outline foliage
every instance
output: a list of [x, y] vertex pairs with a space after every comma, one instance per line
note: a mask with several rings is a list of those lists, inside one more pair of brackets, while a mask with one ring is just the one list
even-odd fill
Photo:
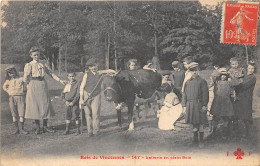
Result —
[[[104, 64], [107, 56], [109, 60], [110, 68], [121, 68], [128, 59], [135, 58], [139, 60], [142, 66], [155, 55], [160, 58], [162, 69], [169, 69], [170, 65], [173, 60], [180, 60], [189, 55], [193, 56], [201, 65], [202, 69], [212, 66], [213, 64], [226, 65], [230, 57], [237, 56], [243, 61], [245, 60], [245, 47], [238, 45], [225, 45], [219, 43], [221, 18], [221, 3], [215, 8], [208, 8], [204, 7], [198, 2], [175, 2], [171, 1], [153, 2], [149, 1], [137, 2], [115, 2], [109, 1], [105, 2], [85, 1], [80, 2], [42, 1], [38, 2], [34, 1], [11, 1], [7, 3], [9, 4], [2, 7], [3, 13], [2, 19], [7, 25], [2, 28], [2, 37], [1, 41], [2, 57], [2, 63], [25, 63], [29, 61], [28, 50], [35, 45], [40, 47], [43, 57], [48, 60], [51, 66], [65, 70], [71, 69], [80, 71], [83, 66], [85, 61], [92, 57], [98, 57]], [[248, 51], [251, 59], [256, 58], [257, 50], [255, 46], [249, 46]]]

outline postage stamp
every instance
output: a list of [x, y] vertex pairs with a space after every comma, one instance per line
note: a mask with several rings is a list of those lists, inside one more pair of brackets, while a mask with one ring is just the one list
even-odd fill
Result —
[[229, 2], [225, 2], [223, 5], [222, 16], [221, 35], [220, 39], [222, 43], [235, 44], [256, 45], [257, 39], [257, 32], [258, 14], [259, 4], [255, 2], [240, 2], [235, 4]]

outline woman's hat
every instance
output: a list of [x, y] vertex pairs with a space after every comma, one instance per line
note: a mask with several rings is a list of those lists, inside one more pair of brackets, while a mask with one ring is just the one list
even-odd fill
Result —
[[226, 68], [221, 68], [217, 71], [220, 73], [221, 76], [223, 74], [228, 75], [228, 72]]
[[188, 66], [189, 71], [190, 70], [193, 69], [198, 68], [199, 64], [196, 62], [191, 62]]
[[13, 65], [11, 65], [7, 67], [6, 66], [5, 71], [9, 71], [15, 69], [15, 66]]
[[35, 46], [34, 46], [30, 49], [29, 54], [32, 54], [30, 53], [35, 52], [39, 51], [39, 48]]

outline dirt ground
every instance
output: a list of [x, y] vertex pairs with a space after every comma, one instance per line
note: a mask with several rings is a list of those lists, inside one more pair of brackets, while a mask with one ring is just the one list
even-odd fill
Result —
[[[53, 119], [49, 120], [49, 125], [57, 131], [54, 133], [43, 133], [36, 136], [32, 130], [33, 126], [32, 120], [26, 120], [25, 125], [25, 129], [31, 132], [27, 135], [12, 135], [14, 129], [12, 125], [12, 118], [9, 109], [8, 101], [2, 97], [1, 110], [1, 152], [3, 159], [13, 158], [17, 159], [24, 158], [45, 158], [55, 157], [59, 158], [68, 157], [72, 157], [77, 160], [82, 156], [92, 156], [96, 155], [115, 156], [119, 155], [132, 158], [132, 155], [140, 155], [141, 157], [152, 156], [172, 156], [177, 154], [189, 156], [196, 159], [217, 159], [215, 158], [235, 160], [233, 152], [240, 148], [244, 151], [244, 158], [248, 158], [254, 160], [256, 165], [260, 165], [259, 158], [259, 146], [258, 137], [260, 121], [259, 97], [254, 95], [253, 109], [254, 125], [252, 133], [252, 137], [248, 138], [241, 137], [245, 131], [243, 123], [239, 124], [241, 136], [232, 136], [226, 139], [221, 137], [221, 125], [215, 137], [209, 137], [210, 133], [208, 128], [206, 128], [205, 137], [205, 147], [201, 149], [189, 145], [193, 138], [193, 134], [190, 126], [185, 124], [183, 120], [176, 122], [176, 131], [163, 131], [158, 129], [158, 120], [153, 110], [150, 110], [146, 119], [135, 120], [135, 131], [127, 131], [128, 126], [127, 119], [126, 109], [123, 110], [123, 129], [117, 128], [117, 119], [116, 112], [112, 104], [102, 100], [101, 117], [101, 121], [100, 125], [101, 131], [99, 136], [95, 137], [87, 137], [86, 130], [86, 126], [84, 126], [83, 134], [75, 137], [75, 123], [71, 128], [71, 134], [65, 136], [62, 134], [65, 129], [65, 107], [60, 98], [54, 97], [59, 95], [63, 87], [52, 81], [48, 81], [51, 96], [56, 115]], [[260, 88], [259, 75], [255, 91]]]

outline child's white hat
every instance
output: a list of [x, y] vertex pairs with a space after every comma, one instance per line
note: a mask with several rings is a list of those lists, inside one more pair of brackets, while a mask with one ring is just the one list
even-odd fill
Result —
[[11, 65], [7, 67], [6, 66], [5, 71], [9, 71], [16, 68], [15, 67], [14, 65]]

